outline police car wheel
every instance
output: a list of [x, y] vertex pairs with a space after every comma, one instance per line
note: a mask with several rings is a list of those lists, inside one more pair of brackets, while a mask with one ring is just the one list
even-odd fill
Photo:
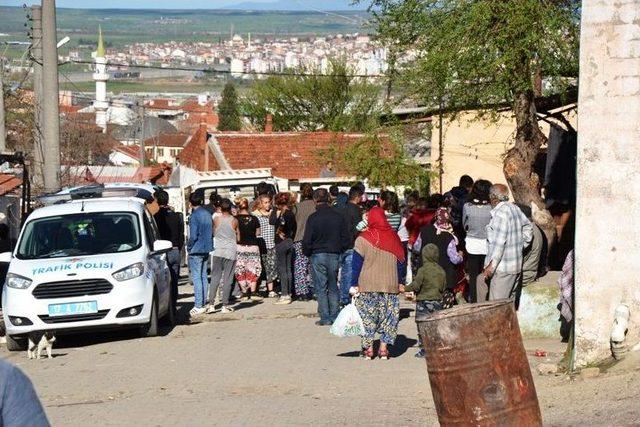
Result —
[[157, 299], [155, 293], [154, 294], [152, 301], [151, 311], [150, 318], [149, 322], [141, 328], [141, 335], [144, 337], [153, 337], [158, 335], [158, 328], [157, 305]]
[[27, 348], [27, 344], [26, 339], [19, 339], [15, 338], [10, 335], [6, 334], [6, 347], [8, 351], [25, 351]]
[[173, 327], [175, 324], [175, 309], [174, 305], [172, 301], [171, 300], [168, 304], [167, 313], [163, 317], [161, 321], [163, 326], [169, 327]]

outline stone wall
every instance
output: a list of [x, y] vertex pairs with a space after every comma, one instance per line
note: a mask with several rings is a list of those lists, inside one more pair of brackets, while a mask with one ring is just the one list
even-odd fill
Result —
[[575, 341], [575, 366], [579, 367], [602, 360], [610, 355], [609, 339], [615, 307], [621, 303], [629, 304], [631, 312], [631, 321], [627, 340], [633, 343], [638, 342], [640, 322], [640, 286], [637, 272], [640, 259], [640, 145], [640, 1], [618, 0], [583, 0], [582, 5], [579, 99], [578, 182], [576, 238]]

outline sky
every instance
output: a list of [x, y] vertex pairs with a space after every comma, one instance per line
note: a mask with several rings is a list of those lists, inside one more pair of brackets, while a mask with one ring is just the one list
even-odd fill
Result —
[[[91, 9], [96, 8], [121, 8], [144, 9], [214, 9], [228, 7], [232, 7], [244, 3], [263, 4], [276, 3], [278, 0], [56, 0], [56, 7], [79, 8]], [[284, 1], [280, 0], [280, 6], [284, 3], [289, 4], [296, 8], [300, 8], [301, 5], [308, 6], [309, 10], [319, 8], [326, 9], [322, 1], [314, 0], [288, 0]], [[33, 4], [40, 4], [40, 0], [0, 0], [0, 6], [21, 6], [26, 3], [29, 6]], [[330, 3], [332, 10], [340, 9], [342, 10], [351, 9], [351, 0], [333, 0], [326, 3]], [[357, 8], [362, 9], [362, 4]]]

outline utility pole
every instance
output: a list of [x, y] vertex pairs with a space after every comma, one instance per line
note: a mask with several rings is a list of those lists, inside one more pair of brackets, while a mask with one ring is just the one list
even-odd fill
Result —
[[136, 112], [138, 116], [139, 124], [137, 138], [138, 136], [140, 151], [139, 150], [140, 159], [140, 167], [145, 167], [145, 158], [144, 131], [144, 104], [140, 101], [136, 103]]
[[42, 0], [42, 35], [43, 69], [43, 119], [44, 129], [43, 134], [44, 156], [43, 160], [44, 180], [44, 189], [46, 193], [55, 192], [60, 189], [60, 168], [59, 111], [58, 70], [57, 38], [55, 0]]
[[41, 6], [35, 5], [31, 7], [32, 31], [32, 40], [31, 53], [33, 64], [34, 105], [34, 123], [35, 127], [34, 138], [34, 153], [32, 173], [32, 185], [41, 192], [44, 185], [43, 172], [43, 163], [44, 151], [42, 135], [43, 130], [42, 111], [43, 94], [42, 63], [42, 11]]
[[6, 149], [6, 141], [5, 118], [4, 93], [3, 81], [4, 73], [4, 63], [2, 58], [0, 58], [0, 153], [4, 153]]

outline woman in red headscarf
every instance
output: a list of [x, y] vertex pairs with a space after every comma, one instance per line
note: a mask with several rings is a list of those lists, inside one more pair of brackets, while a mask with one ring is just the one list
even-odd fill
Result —
[[355, 241], [353, 260], [352, 291], [358, 293], [355, 303], [364, 324], [365, 332], [362, 338], [362, 346], [365, 358], [371, 360], [374, 356], [373, 341], [376, 333], [380, 333], [380, 346], [378, 354], [381, 359], [388, 359], [389, 355], [388, 346], [393, 344], [397, 335], [397, 328], [399, 320], [399, 301], [398, 294], [405, 280], [406, 267], [405, 252], [397, 233], [388, 223], [384, 210], [379, 207], [375, 207], [369, 211], [367, 219], [368, 226]]

